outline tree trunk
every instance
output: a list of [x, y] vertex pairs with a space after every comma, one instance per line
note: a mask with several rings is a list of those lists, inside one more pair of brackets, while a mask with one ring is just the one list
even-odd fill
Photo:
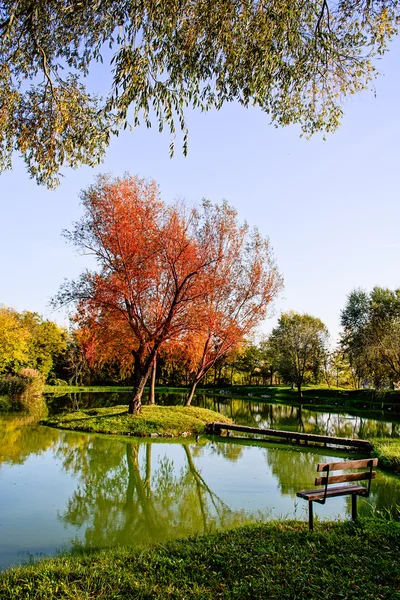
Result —
[[129, 404], [128, 413], [132, 415], [133, 414], [137, 414], [141, 411], [142, 405], [142, 397], [144, 388], [147, 381], [148, 376], [146, 377], [142, 376], [138, 382], [134, 387], [132, 393]]
[[192, 402], [197, 385], [201, 378], [197, 376], [192, 383], [190, 388], [188, 396], [185, 403], [185, 406], [191, 406], [191, 402]]
[[150, 405], [155, 405], [155, 388], [156, 374], [157, 362], [156, 355], [155, 355], [153, 360], [152, 367], [152, 371], [150, 387], [149, 400]]
[[141, 361], [140, 355], [136, 354], [134, 355], [135, 360], [134, 383], [128, 409], [128, 414], [137, 414], [141, 411], [142, 405], [142, 395], [150, 373], [154, 357], [154, 355], [149, 357], [149, 358], [144, 365]]
[[299, 398], [303, 398], [303, 395], [301, 387], [301, 383], [297, 383], [298, 396]]

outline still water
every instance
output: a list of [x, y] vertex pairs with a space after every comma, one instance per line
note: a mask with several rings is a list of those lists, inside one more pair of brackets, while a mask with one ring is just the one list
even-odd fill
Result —
[[[320, 450], [249, 442], [241, 444], [201, 437], [197, 443], [193, 440], [146, 441], [59, 431], [38, 425], [31, 416], [0, 416], [2, 433], [0, 446], [0, 568], [74, 547], [100, 548], [123, 544], [139, 545], [236, 526], [249, 522], [262, 522], [276, 518], [307, 518], [306, 503], [295, 498], [296, 491], [313, 487], [316, 465], [345, 454], [329, 449]], [[220, 405], [221, 412], [230, 411], [237, 422], [278, 427], [303, 427], [305, 431], [318, 427], [348, 432], [348, 427], [365, 437], [384, 430], [386, 435], [398, 435], [398, 424], [367, 420], [354, 422], [354, 417], [341, 415], [326, 416], [291, 413], [291, 407], [274, 406], [272, 413], [268, 405], [252, 405], [251, 411], [245, 402], [233, 400]], [[368, 500], [358, 499], [359, 514], [367, 514], [376, 509], [386, 511], [400, 504], [400, 478], [379, 471]], [[92, 393], [91, 399], [80, 397], [54, 399], [49, 403], [51, 411], [72, 409], [75, 402], [80, 406], [124, 402], [110, 393], [106, 399]], [[350, 513], [349, 499], [337, 498], [315, 508], [320, 518], [348, 518]], [[199, 396], [198, 403], [204, 405], [215, 400]], [[178, 402], [177, 397], [171, 397], [170, 402]]]

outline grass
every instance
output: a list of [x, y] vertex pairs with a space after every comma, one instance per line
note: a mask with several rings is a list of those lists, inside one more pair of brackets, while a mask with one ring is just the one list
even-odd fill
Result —
[[0, 599], [39, 600], [90, 600], [166, 599], [175, 600], [243, 600], [247, 599], [290, 600], [361, 600], [400, 600], [400, 572], [398, 560], [400, 549], [400, 524], [376, 519], [361, 522], [329, 523], [317, 524], [314, 533], [308, 532], [306, 524], [297, 522], [276, 522], [265, 525], [249, 526], [238, 529], [166, 544], [139, 551], [124, 547], [63, 556], [53, 559], [45, 559], [36, 564], [12, 569], [0, 574]]
[[386, 469], [391, 470], [400, 475], [400, 438], [382, 438], [372, 440], [373, 448], [372, 454], [379, 458], [379, 466]]
[[222, 421], [226, 423], [232, 423], [231, 419], [224, 417], [220, 414], [213, 411], [196, 407], [169, 406], [143, 406], [139, 415], [132, 416], [128, 414], [126, 405], [95, 409], [84, 409], [59, 416], [55, 416], [42, 420], [42, 424], [58, 428], [79, 431], [109, 434], [143, 436], [164, 436], [169, 437], [183, 435], [194, 435], [204, 433], [205, 425], [213, 421]]

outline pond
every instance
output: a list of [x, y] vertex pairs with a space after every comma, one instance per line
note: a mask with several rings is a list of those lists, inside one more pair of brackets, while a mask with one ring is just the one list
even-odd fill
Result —
[[[278, 518], [294, 518], [307, 519], [307, 503], [296, 499], [296, 491], [313, 487], [317, 463], [347, 455], [331, 449], [301, 449], [297, 447], [250, 442], [236, 443], [201, 437], [197, 443], [193, 440], [147, 441], [60, 431], [38, 425], [32, 417], [3, 415], [0, 419], [3, 433], [0, 443], [0, 568], [53, 554], [62, 549], [107, 547], [123, 544], [138, 546], [174, 538]], [[372, 493], [368, 501], [359, 498], [359, 514], [368, 514], [375, 509], [386, 511], [400, 504], [400, 478], [378, 471], [377, 479], [372, 483]], [[298, 426], [298, 415], [290, 413], [291, 407], [274, 406], [273, 417], [266, 415], [261, 404], [258, 410], [253, 405], [250, 423], [283, 425], [281, 419], [286, 419], [287, 426]], [[324, 506], [316, 506], [316, 514], [323, 518], [349, 518], [351, 508], [348, 498], [333, 498]], [[88, 405], [89, 399], [81, 397], [50, 401], [50, 410], [62, 407], [68, 411], [70, 402]], [[246, 414], [247, 408], [238, 401], [226, 401], [225, 410]], [[93, 394], [89, 402], [105, 404], [109, 402], [122, 403], [121, 398], [100, 398]], [[369, 431], [384, 427], [397, 432], [391, 423], [373, 424], [368, 422]], [[307, 428], [315, 417], [308, 417], [303, 411], [301, 426]], [[331, 423], [318, 416], [318, 426], [337, 427]], [[198, 403], [215, 401], [199, 397]], [[348, 427], [344, 422], [339, 427]]]

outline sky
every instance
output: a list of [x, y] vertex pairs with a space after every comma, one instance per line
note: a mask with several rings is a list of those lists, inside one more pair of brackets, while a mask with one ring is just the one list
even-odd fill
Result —
[[276, 324], [280, 313], [291, 310], [319, 317], [329, 329], [333, 344], [340, 333], [340, 314], [352, 289], [360, 287], [369, 290], [376, 285], [394, 289], [400, 287], [399, 265], [400, 259], [400, 205], [398, 201], [400, 168], [400, 113], [398, 108], [400, 43], [398, 38], [377, 66], [383, 75], [374, 82], [372, 91], [353, 96], [345, 101], [343, 122], [339, 130], [324, 141], [318, 134], [309, 140], [299, 137], [299, 127], [276, 128], [269, 123], [268, 115], [255, 108], [246, 109], [236, 104], [227, 105], [220, 110], [207, 113], [188, 111], [189, 154], [183, 157], [177, 137], [175, 156], [169, 159], [170, 136], [155, 129], [137, 128], [112, 140], [103, 163], [97, 168], [82, 167], [77, 170], [65, 170], [60, 186], [54, 192], [39, 186], [27, 175], [22, 159], [15, 157], [13, 169], [0, 175], [0, 303], [20, 311], [29, 310], [65, 325], [67, 313], [51, 310], [49, 302], [65, 279], [75, 278], [91, 263], [88, 257], [78, 256], [61, 235], [62, 229], [68, 229], [82, 216], [79, 193], [92, 183], [97, 172], [121, 176], [126, 172], [155, 180], [159, 184], [162, 197], [168, 203], [180, 197], [195, 205], [204, 197], [214, 202], [226, 200], [237, 209], [240, 220], [256, 226], [264, 236], [268, 236], [285, 286], [261, 331], [268, 333]]

